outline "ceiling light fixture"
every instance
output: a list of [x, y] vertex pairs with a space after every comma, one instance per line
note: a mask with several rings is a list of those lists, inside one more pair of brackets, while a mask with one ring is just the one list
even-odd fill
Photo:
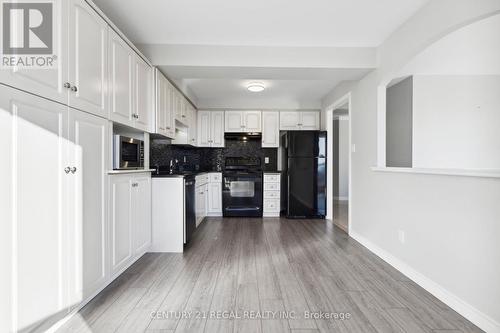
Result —
[[254, 82], [247, 85], [247, 89], [251, 92], [261, 92], [265, 90], [265, 85], [262, 83]]

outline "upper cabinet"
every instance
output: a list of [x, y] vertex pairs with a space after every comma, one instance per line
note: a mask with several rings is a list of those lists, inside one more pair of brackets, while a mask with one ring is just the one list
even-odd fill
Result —
[[320, 113], [317, 111], [284, 111], [280, 113], [280, 130], [286, 131], [293, 130], [320, 130]]
[[197, 135], [198, 147], [211, 147], [213, 148], [224, 147], [224, 111], [198, 111], [197, 118], [197, 129], [198, 127]]
[[162, 73], [157, 68], [155, 72], [156, 78], [156, 133], [171, 138], [175, 138], [175, 119], [173, 103], [174, 88]]
[[107, 110], [107, 88], [108, 72], [107, 68], [108, 32], [108, 24], [83, 0], [71, 0], [69, 11], [69, 75], [68, 82], [64, 85], [70, 89], [69, 98], [69, 106], [104, 117], [108, 117]]
[[187, 110], [189, 122], [188, 131], [188, 141], [190, 145], [196, 146], [197, 144], [197, 111], [189, 102], [187, 105]]
[[271, 112], [262, 112], [262, 148], [279, 148], [280, 128], [280, 120], [279, 122], [280, 117], [279, 112], [275, 111]]
[[261, 111], [225, 111], [225, 132], [262, 132], [261, 121]]
[[71, 0], [69, 1], [54, 1], [55, 11], [54, 53], [57, 57], [55, 68], [51, 69], [26, 69], [20, 68], [0, 70], [0, 82], [73, 107], [102, 117], [108, 117], [108, 100], [107, 96], [108, 90], [108, 24], [83, 0]]
[[109, 28], [109, 64], [110, 68], [109, 72], [110, 94], [110, 119], [117, 122], [131, 126], [133, 126], [133, 120], [134, 107], [133, 100], [133, 68], [135, 53], [116, 32]]
[[151, 132], [153, 129], [153, 96], [152, 92], [153, 76], [152, 68], [143, 59], [136, 55], [134, 59], [134, 105], [135, 111], [133, 116], [135, 119], [135, 127], [146, 132]]

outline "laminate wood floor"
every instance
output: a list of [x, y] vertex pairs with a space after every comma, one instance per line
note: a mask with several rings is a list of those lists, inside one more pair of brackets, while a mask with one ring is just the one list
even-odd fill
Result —
[[323, 220], [241, 219], [208, 218], [200, 226], [184, 254], [146, 254], [93, 300], [58, 331], [63, 332], [316, 332], [448, 332], [482, 332], [478, 328], [374, 255], [331, 223]]

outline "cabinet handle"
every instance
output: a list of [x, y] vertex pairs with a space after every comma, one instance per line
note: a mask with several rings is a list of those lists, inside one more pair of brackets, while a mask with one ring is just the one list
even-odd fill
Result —
[[75, 92], [79, 91], [78, 90], [77, 86], [72, 86], [71, 89], [71, 91]]
[[71, 84], [69, 82], [65, 82], [67, 83], [64, 83], [63, 87], [64, 85], [64, 88], [69, 89], [71, 88]]
[[70, 167], [66, 167], [64, 170], [66, 174], [69, 174], [71, 170], [71, 168]]
[[76, 167], [72, 167], [71, 169], [71, 173], [74, 174], [76, 173], [77, 169]]
[[171, 128], [172, 127], [167, 127], [167, 130], [170, 130]]

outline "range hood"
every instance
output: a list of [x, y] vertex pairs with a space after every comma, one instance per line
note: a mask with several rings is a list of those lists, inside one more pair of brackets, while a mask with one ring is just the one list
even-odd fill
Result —
[[242, 142], [251, 141], [261, 141], [262, 137], [261, 133], [255, 133], [225, 133], [225, 138], [226, 140], [239, 141], [244, 141]]

